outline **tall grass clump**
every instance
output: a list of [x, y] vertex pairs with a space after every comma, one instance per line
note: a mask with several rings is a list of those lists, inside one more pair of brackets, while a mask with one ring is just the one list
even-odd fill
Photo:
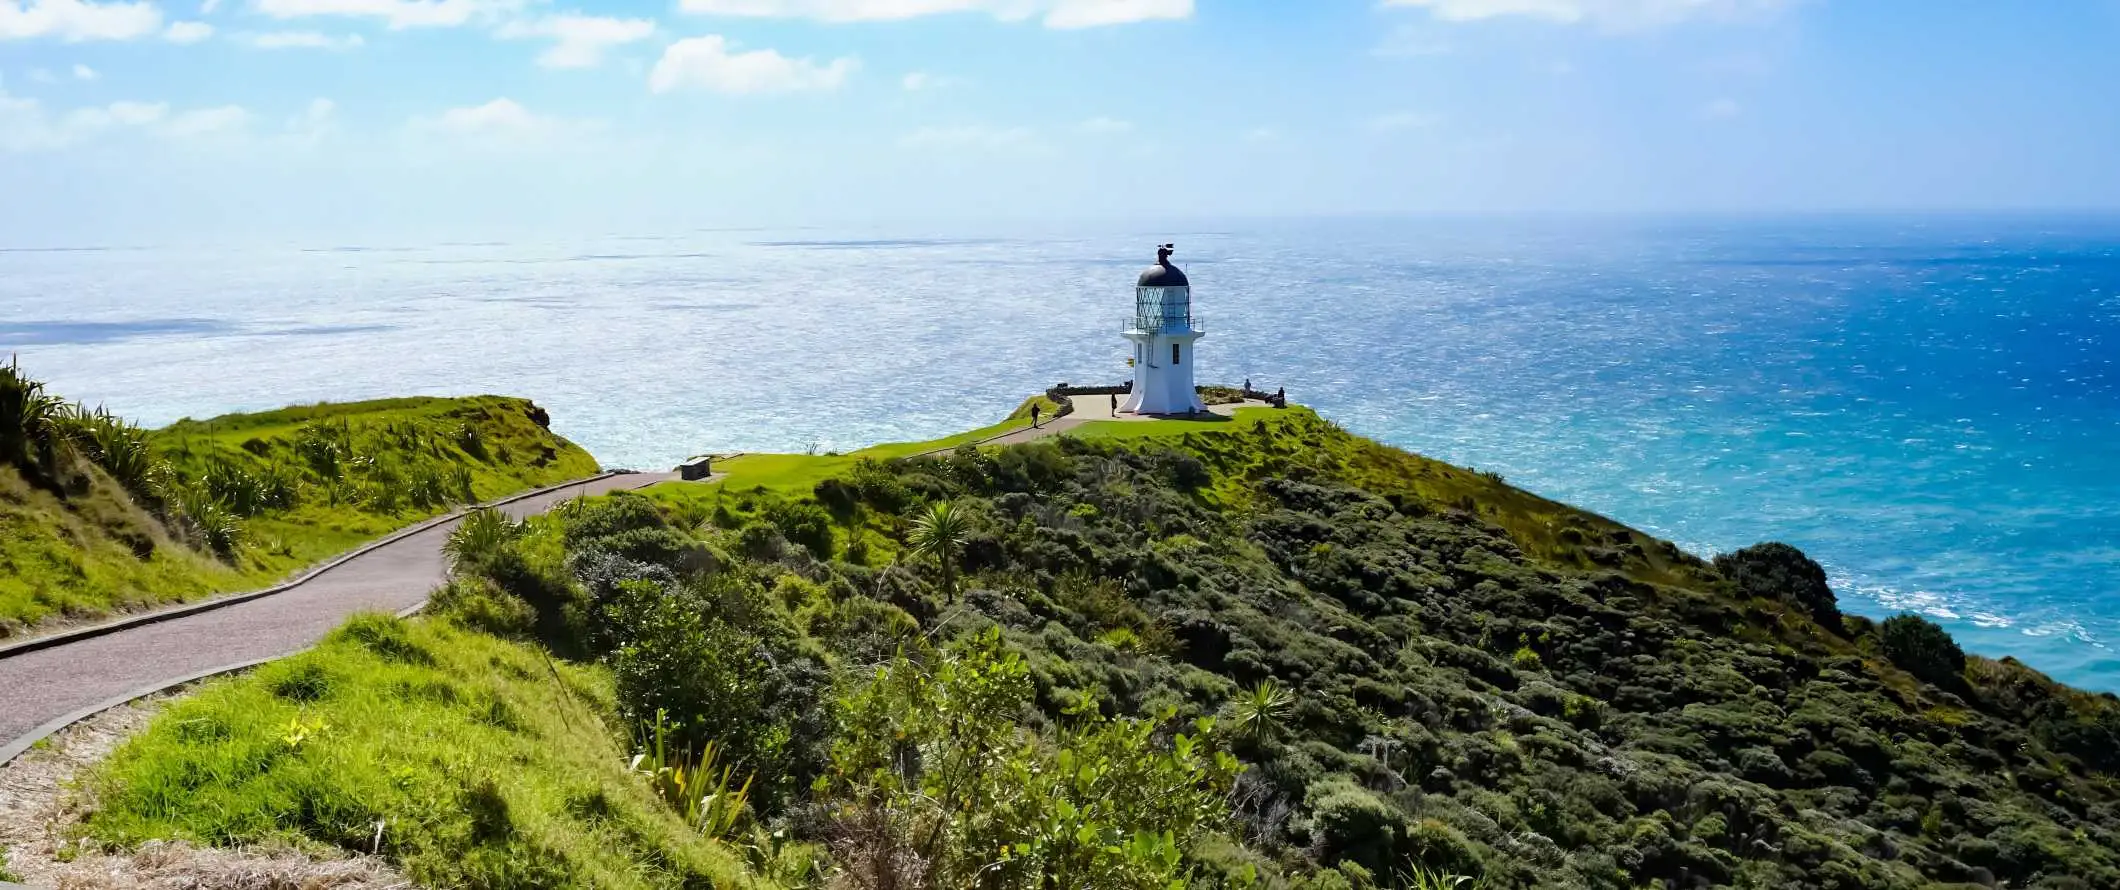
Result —
[[725, 841], [734, 837], [747, 818], [752, 776], [746, 775], [739, 784], [735, 779], [736, 767], [727, 762], [719, 745], [709, 740], [696, 756], [674, 744], [666, 712], [658, 711], [654, 722], [642, 725], [637, 751], [630, 764], [671, 808], [708, 838]]
[[452, 572], [459, 574], [478, 574], [486, 572], [501, 558], [508, 547], [525, 533], [527, 524], [512, 520], [498, 509], [482, 508], [471, 512], [451, 531], [443, 546], [444, 555], [450, 560]]
[[72, 437], [82, 452], [136, 498], [152, 498], [158, 484], [167, 471], [167, 465], [156, 455], [146, 431], [117, 417], [101, 407], [92, 410], [77, 404], [65, 421], [73, 430]]
[[65, 443], [67, 432], [65, 421], [67, 406], [63, 399], [47, 392], [44, 383], [28, 377], [21, 369], [17, 359], [11, 358], [6, 367], [0, 367], [0, 460], [23, 470], [47, 475], [56, 471], [58, 456]]
[[713, 841], [663, 803], [647, 781], [631, 770], [612, 708], [609, 678], [599, 669], [548, 662], [542, 651], [438, 623], [374, 615], [357, 618], [316, 648], [243, 677], [215, 682], [172, 707], [83, 778], [97, 803], [76, 832], [87, 849], [129, 850], [151, 840], [181, 840], [212, 846], [295, 844], [380, 854], [421, 886], [504, 888], [740, 888], [770, 886], [747, 876], [741, 855]]

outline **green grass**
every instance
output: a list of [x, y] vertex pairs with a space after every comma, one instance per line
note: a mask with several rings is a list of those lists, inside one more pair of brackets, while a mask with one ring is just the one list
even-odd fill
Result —
[[841, 474], [863, 459], [890, 460], [936, 451], [947, 451], [963, 444], [983, 441], [1029, 426], [1028, 414], [1024, 411], [1021, 415], [989, 426], [933, 440], [878, 445], [843, 454], [819, 455], [755, 453], [715, 462], [714, 472], [729, 474], [721, 484], [732, 490], [751, 490], [756, 487], [787, 494], [806, 494], [820, 481]]
[[[750, 491], [761, 487], [777, 494], [807, 494], [819, 482], [845, 472], [862, 459], [891, 460], [935, 452], [946, 452], [964, 444], [981, 442], [1029, 426], [1029, 409], [1034, 403], [1041, 406], [1047, 419], [1058, 406], [1042, 395], [1029, 398], [1000, 423], [932, 440], [877, 445], [842, 454], [822, 455], [755, 453], [715, 462], [715, 472], [729, 474], [721, 484], [732, 491]], [[1097, 439], [1130, 439], [1180, 435], [1191, 432], [1233, 429], [1233, 420], [1218, 417], [1200, 420], [1094, 421], [1071, 429], [1065, 434]], [[1249, 420], [1271, 415], [1275, 409], [1253, 407], [1237, 409], [1237, 420]]]
[[219, 846], [273, 843], [381, 853], [422, 885], [440, 887], [755, 887], [739, 855], [690, 829], [631, 771], [614, 722], [611, 680], [603, 669], [550, 661], [538, 649], [432, 622], [357, 616], [312, 651], [263, 667], [249, 676], [216, 681], [172, 707], [85, 777], [94, 805], [78, 831], [89, 843], [122, 850], [159, 838]]
[[[86, 467], [83, 491], [59, 491], [33, 484], [13, 467], [0, 466], [0, 639], [58, 618], [86, 618], [270, 585], [322, 560], [473, 500], [481, 501], [593, 474], [598, 468], [592, 456], [536, 423], [534, 406], [521, 399], [482, 396], [466, 398], [418, 398], [307, 406], [200, 421], [185, 420], [151, 433], [150, 442], [168, 468], [168, 486], [201, 488], [216, 467], [253, 480], [277, 475], [289, 484], [293, 503], [256, 510], [239, 522], [238, 546], [215, 555], [166, 510], [154, 513], [97, 470]], [[325, 430], [345, 446], [342, 471], [328, 478], [314, 469], [302, 447]], [[409, 497], [423, 482], [439, 496]]]
[[1113, 440], [1130, 440], [1180, 436], [1190, 433], [1232, 432], [1261, 420], [1269, 420], [1292, 411], [1308, 414], [1308, 409], [1299, 408], [1281, 409], [1253, 406], [1236, 408], [1230, 418], [1215, 413], [1195, 419], [1170, 418], [1150, 420], [1119, 420], [1093, 421], [1070, 430], [1067, 434], [1086, 439]]

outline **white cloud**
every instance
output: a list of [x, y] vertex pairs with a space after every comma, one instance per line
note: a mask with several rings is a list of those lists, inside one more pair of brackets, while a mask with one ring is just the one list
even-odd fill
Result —
[[214, 32], [213, 26], [204, 22], [194, 21], [181, 21], [171, 23], [162, 34], [166, 41], [179, 44], [188, 44], [195, 43], [208, 39]]
[[366, 45], [362, 35], [349, 33], [338, 37], [314, 31], [279, 31], [240, 35], [238, 39], [250, 46], [261, 49], [319, 49], [337, 51], [356, 49]]
[[1371, 51], [1372, 55], [1383, 58], [1415, 58], [1445, 55], [1454, 51], [1449, 44], [1434, 37], [1429, 28], [1401, 25], [1383, 38]]
[[708, 15], [810, 19], [829, 22], [901, 20], [950, 13], [983, 13], [1003, 21], [1019, 21], [1038, 16], [1048, 28], [1080, 28], [1155, 20], [1189, 19], [1194, 12], [1194, 0], [680, 0], [680, 8], [687, 12]]
[[668, 46], [650, 74], [649, 84], [652, 91], [662, 93], [684, 88], [697, 88], [731, 94], [750, 94], [837, 90], [859, 66], [858, 60], [847, 56], [820, 64], [808, 58], [790, 58], [770, 49], [733, 52], [733, 46], [721, 35], [709, 35], [679, 41]]
[[901, 85], [905, 91], [920, 91], [933, 90], [956, 85], [958, 79], [917, 71], [908, 73], [901, 78]]
[[316, 16], [363, 17], [381, 19], [392, 29], [427, 27], [453, 27], [491, 19], [523, 6], [522, 0], [256, 0], [256, 10], [268, 16], [282, 20]]
[[179, 138], [200, 138], [238, 134], [246, 129], [251, 118], [250, 112], [240, 106], [229, 105], [188, 111], [171, 116], [161, 129], [165, 134]]
[[146, 1], [98, 3], [91, 0], [0, 0], [0, 40], [54, 37], [70, 42], [93, 40], [129, 40], [158, 33], [162, 23], [161, 12], [151, 3]]
[[1728, 97], [1720, 97], [1704, 104], [1699, 111], [1700, 117], [1707, 120], [1727, 120], [1738, 116], [1742, 110], [1738, 102]]
[[203, 16], [212, 14], [219, 6], [220, 0], [202, 0], [199, 7], [199, 14]]
[[518, 103], [506, 98], [498, 98], [483, 105], [448, 109], [432, 121], [435, 129], [462, 134], [518, 134], [545, 130], [551, 126], [551, 122], [530, 112]]
[[86, 81], [92, 81], [97, 79], [98, 75], [93, 69], [83, 64], [76, 63], [72, 67], [72, 74], [76, 79]]
[[1380, 114], [1370, 118], [1365, 124], [1369, 129], [1378, 132], [1398, 132], [1431, 126], [1438, 122], [1436, 116], [1402, 111]]
[[242, 135], [252, 115], [244, 108], [233, 105], [173, 112], [168, 104], [125, 101], [78, 108], [60, 114], [47, 110], [35, 99], [15, 97], [0, 89], [0, 151], [21, 152], [61, 150], [98, 136], [131, 133], [180, 140]]
[[1049, 28], [1071, 29], [1104, 26], [1155, 20], [1182, 20], [1190, 18], [1194, 10], [1193, 0], [1058, 0], [1044, 18], [1044, 24]]
[[1558, 24], [1588, 24], [1612, 30], [1627, 30], [1671, 25], [1690, 20], [1735, 20], [1770, 15], [1794, 4], [1798, 0], [1383, 0], [1383, 6], [1425, 8], [1437, 20], [1459, 22], [1510, 17], [1530, 18]]
[[656, 24], [651, 20], [614, 18], [565, 14], [531, 22], [511, 22], [500, 30], [499, 37], [511, 39], [530, 38], [550, 38], [557, 42], [538, 57], [538, 64], [552, 68], [592, 68], [601, 64], [607, 51], [618, 46], [647, 39], [656, 33]]
[[1133, 129], [1133, 124], [1128, 121], [1099, 116], [1083, 121], [1079, 127], [1086, 132], [1104, 134], [1113, 134], [1129, 132]]
[[900, 145], [907, 148], [924, 149], [1017, 149], [1036, 147], [1038, 143], [1034, 132], [1024, 127], [1002, 128], [974, 124], [953, 126], [920, 128], [900, 138]]
[[408, 122], [407, 132], [425, 142], [474, 148], [507, 151], [547, 148], [573, 142], [602, 128], [601, 122], [571, 119], [534, 113], [513, 100], [501, 97], [480, 105], [448, 109], [433, 117], [417, 117]]
[[286, 139], [298, 144], [312, 145], [321, 141], [336, 130], [336, 105], [331, 99], [313, 98], [303, 112], [290, 118], [286, 125]]
[[61, 120], [63, 129], [72, 134], [77, 134], [119, 127], [140, 127], [159, 122], [167, 116], [168, 110], [166, 103], [148, 103], [120, 101], [103, 106], [76, 109]]

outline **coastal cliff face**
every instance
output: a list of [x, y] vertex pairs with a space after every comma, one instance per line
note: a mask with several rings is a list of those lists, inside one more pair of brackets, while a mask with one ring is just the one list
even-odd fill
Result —
[[496, 397], [418, 398], [306, 406], [142, 429], [110, 414], [67, 403], [13, 366], [0, 367], [0, 640], [58, 622], [89, 620], [119, 612], [269, 585], [300, 568], [458, 505], [593, 474], [597, 464], [585, 451], [548, 431], [543, 411], [526, 400]]
[[[548, 650], [577, 665], [597, 718], [619, 739], [648, 726], [673, 749], [711, 743], [749, 792], [706, 832], [742, 855], [760, 885], [850, 887], [1431, 887], [1463, 875], [1487, 887], [2120, 887], [2120, 703], [2056, 685], [2023, 665], [1968, 656], [1920, 618], [1878, 623], [1840, 615], [1815, 563], [1778, 544], [1704, 561], [1608, 520], [1511, 488], [1503, 480], [1380, 446], [1297, 408], [1160, 436], [1068, 438], [892, 462], [860, 462], [799, 494], [732, 480], [596, 500], [548, 518], [460, 534], [460, 578], [439, 594], [427, 620]], [[182, 705], [101, 770], [83, 836], [119, 846], [163, 836], [224, 845], [297, 837], [347, 848], [392, 806], [388, 782], [349, 781], [331, 803], [346, 824], [314, 821], [313, 788], [275, 784], [314, 758], [502, 805], [506, 830], [431, 811], [377, 848], [434, 886], [528, 886], [508, 851], [536, 859], [541, 885], [587, 886], [588, 876], [625, 873], [628, 886], [682, 886], [702, 875], [645, 847], [584, 844], [611, 824], [501, 768], [424, 766], [416, 732], [393, 745], [360, 675], [319, 664], [329, 683], [227, 688], [255, 715], [227, 732], [268, 732], [291, 719], [338, 723], [335, 701], [367, 702], [358, 758], [325, 731], [264, 761], [227, 761], [228, 736], [200, 735]], [[188, 812], [158, 794], [199, 774], [225, 784], [213, 813]], [[636, 858], [628, 873], [569, 855]], [[492, 705], [467, 702], [461, 720], [477, 722]]]

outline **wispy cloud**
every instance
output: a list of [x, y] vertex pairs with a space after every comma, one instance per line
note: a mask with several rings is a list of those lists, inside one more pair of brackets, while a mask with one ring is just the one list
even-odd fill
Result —
[[520, 8], [527, 0], [255, 0], [255, 10], [270, 17], [281, 20], [321, 16], [353, 17], [379, 19], [392, 29], [432, 27], [452, 27], [493, 20]]
[[162, 14], [150, 1], [97, 3], [90, 0], [0, 0], [0, 40], [54, 38], [70, 42], [97, 40], [128, 40], [154, 35], [162, 29]]
[[72, 66], [72, 74], [76, 79], [84, 81], [92, 81], [98, 79], [98, 72], [86, 65], [77, 63]]
[[1082, 122], [1079, 128], [1086, 132], [1101, 134], [1114, 134], [1130, 132], [1134, 129], [1134, 125], [1129, 121], [1100, 116], [1091, 118]]
[[171, 140], [189, 141], [241, 137], [246, 133], [252, 115], [246, 108], [234, 105], [173, 111], [167, 103], [124, 101], [76, 108], [62, 113], [48, 110], [36, 99], [12, 96], [0, 89], [0, 151], [19, 153], [58, 150], [104, 137], [129, 133]]
[[1446, 55], [1454, 50], [1450, 44], [1437, 38], [1429, 28], [1410, 25], [1400, 25], [1389, 33], [1372, 48], [1371, 54], [1381, 58], [1414, 58]]
[[668, 46], [650, 74], [649, 83], [652, 92], [663, 93], [685, 89], [699, 89], [728, 94], [758, 94], [837, 90], [859, 68], [859, 61], [848, 56], [821, 63], [808, 58], [791, 58], [771, 49], [737, 51], [732, 43], [718, 34], [681, 40]]
[[190, 44], [203, 41], [211, 37], [215, 30], [213, 26], [205, 22], [193, 21], [180, 21], [169, 24], [163, 33], [163, 39], [171, 43]]
[[329, 99], [320, 97], [312, 100], [303, 112], [290, 118], [286, 124], [286, 138], [296, 144], [313, 145], [329, 137], [337, 128], [336, 103]]
[[165, 123], [164, 132], [174, 137], [190, 139], [236, 135], [246, 130], [251, 119], [250, 111], [240, 106], [228, 105], [219, 107], [191, 110], [174, 115]]
[[927, 72], [916, 71], [905, 74], [901, 79], [901, 85], [904, 90], [911, 92], [935, 90], [957, 85], [960, 81], [956, 78], [934, 74]]
[[1705, 120], [1725, 120], [1737, 117], [1741, 114], [1742, 109], [1739, 103], [1733, 99], [1726, 97], [1720, 97], [1703, 104], [1699, 110], [1699, 116]]
[[1385, 7], [1408, 7], [1426, 9], [1437, 21], [1462, 22], [1501, 18], [1526, 18], [1567, 25], [1584, 24], [1612, 30], [1629, 30], [1667, 26], [1693, 20], [1732, 21], [1768, 17], [1793, 5], [1798, 0], [1382, 0]]
[[406, 132], [419, 143], [493, 151], [512, 151], [557, 148], [579, 143], [603, 129], [603, 122], [538, 114], [509, 98], [501, 97], [480, 105], [451, 108], [434, 115], [413, 118], [406, 124]]
[[1194, 14], [1194, 0], [681, 0], [680, 8], [689, 13], [734, 17], [797, 18], [834, 22], [901, 20], [950, 13], [982, 13], [1004, 21], [1021, 21], [1037, 17], [1047, 28], [1074, 29], [1159, 20], [1183, 20]]
[[336, 36], [313, 31], [279, 31], [238, 35], [236, 39], [245, 44], [260, 49], [315, 49], [337, 51], [356, 49], [366, 45], [361, 35], [352, 33]]
[[1369, 130], [1382, 133], [1399, 132], [1432, 126], [1440, 120], [1437, 116], [1405, 111], [1395, 111], [1376, 115], [1368, 119], [1364, 124]]
[[1025, 127], [998, 127], [976, 124], [950, 126], [926, 127], [915, 130], [900, 138], [900, 145], [907, 148], [924, 149], [1025, 149], [1037, 147], [1039, 143], [1034, 131]]
[[537, 58], [543, 67], [567, 69], [592, 68], [601, 65], [608, 51], [621, 46], [649, 39], [658, 31], [655, 22], [647, 19], [624, 19], [574, 14], [565, 14], [528, 22], [511, 22], [498, 32], [503, 39], [547, 38], [556, 42]]

